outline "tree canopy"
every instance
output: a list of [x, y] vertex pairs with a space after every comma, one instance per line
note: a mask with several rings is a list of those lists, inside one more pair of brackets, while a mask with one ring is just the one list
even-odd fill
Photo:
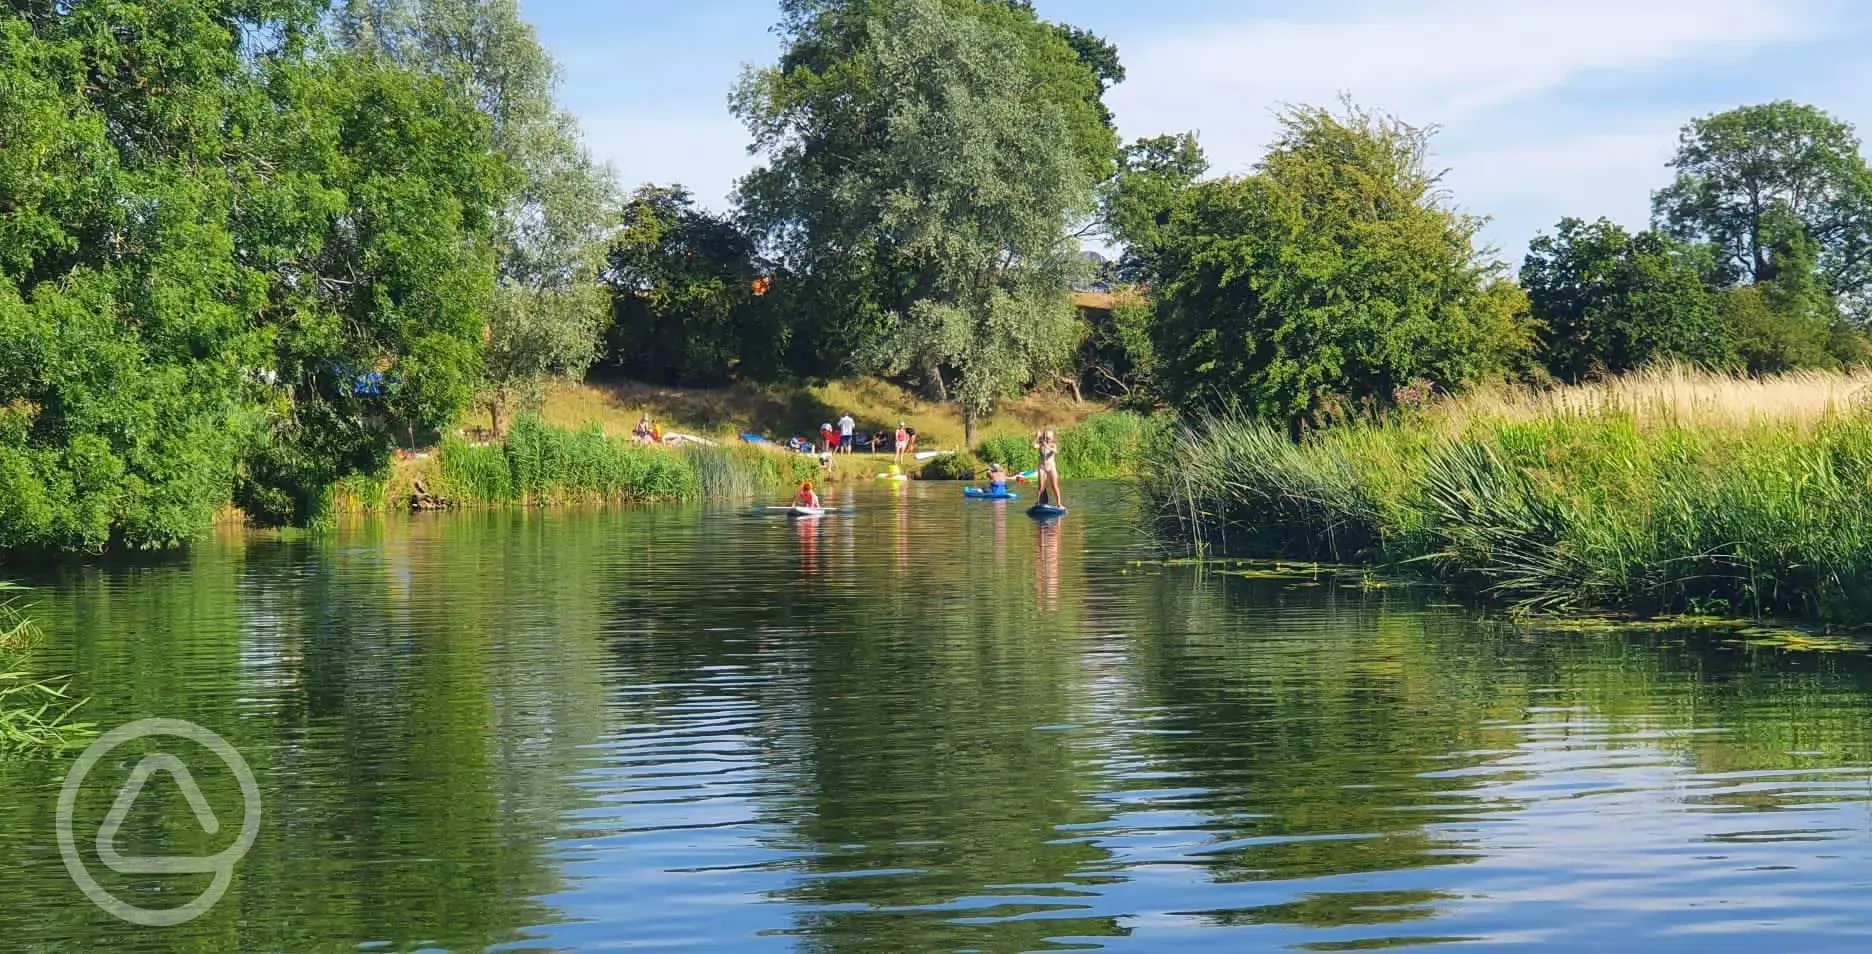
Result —
[[1831, 294], [1857, 304], [1872, 288], [1872, 176], [1851, 126], [1814, 107], [1784, 100], [1732, 110], [1695, 120], [1684, 129], [1670, 166], [1677, 172], [1673, 183], [1653, 196], [1656, 219], [1674, 235], [1685, 240], [1710, 242], [1740, 277], [1753, 282], [1770, 281], [1776, 274], [1770, 251], [1772, 218], [1783, 215], [1799, 222], [1818, 248], [1818, 268]]
[[1646, 231], [1633, 235], [1605, 218], [1589, 223], [1570, 218], [1560, 221], [1555, 235], [1535, 238], [1519, 275], [1535, 317], [1541, 324], [1542, 360], [1550, 373], [1565, 381], [1577, 381], [1597, 373], [1623, 373], [1657, 361], [1677, 360], [1715, 368], [1729, 367], [1736, 359], [1732, 335], [1704, 281], [1711, 268], [1710, 258], [1658, 231]]
[[1073, 312], [1063, 296], [1076, 261], [1066, 227], [1091, 211], [1092, 184], [1110, 173], [1116, 141], [1095, 107], [1102, 81], [1060, 34], [1023, 8], [976, 0], [897, 0], [846, 4], [788, 3], [790, 45], [779, 66], [747, 76], [734, 103], [770, 160], [740, 187], [744, 213], [790, 275], [850, 318], [833, 329], [838, 349], [850, 355], [860, 370], [919, 373], [934, 393], [947, 397], [951, 382], [970, 422], [1049, 366], [1061, 364], [1072, 350]]
[[1281, 117], [1281, 133], [1256, 174], [1201, 183], [1189, 191], [1169, 220], [1161, 246], [1156, 337], [1160, 383], [1171, 402], [1182, 408], [1230, 407], [1298, 429], [1346, 406], [1390, 404], [1397, 390], [1421, 378], [1449, 389], [1499, 369], [1526, 344], [1525, 301], [1474, 248], [1478, 220], [1444, 207], [1439, 174], [1426, 164], [1430, 133], [1383, 115], [1350, 108], [1342, 115], [1315, 108], [1292, 108]]
[[165, 545], [204, 532], [216, 508], [236, 495], [258, 517], [305, 517], [337, 476], [381, 466], [396, 434], [443, 425], [465, 397], [479, 368], [478, 317], [491, 289], [485, 270], [489, 213], [498, 196], [499, 164], [489, 156], [487, 125], [438, 83], [343, 55], [310, 55], [318, 11], [310, 4], [177, 0], [168, 3], [52, 6], [0, 21], [0, 197], [0, 499], [0, 546], [88, 550]]

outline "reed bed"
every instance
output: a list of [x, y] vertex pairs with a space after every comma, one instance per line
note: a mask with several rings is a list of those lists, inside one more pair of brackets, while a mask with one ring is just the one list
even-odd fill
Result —
[[793, 484], [817, 472], [816, 462], [803, 456], [738, 445], [668, 449], [610, 437], [596, 424], [573, 430], [560, 429], [530, 417], [517, 420], [503, 444], [473, 445], [453, 439], [444, 442], [439, 454], [439, 479], [431, 490], [462, 504], [545, 504], [584, 501], [669, 501], [754, 495]]
[[1156, 446], [1140, 483], [1144, 499], [1165, 532], [1206, 549], [1378, 564], [1482, 590], [1528, 609], [1620, 608], [1639, 612], [1801, 617], [1854, 625], [1872, 620], [1872, 415], [1862, 397], [1872, 380], [1862, 376], [1806, 374], [1758, 382], [1666, 369], [1606, 384], [1542, 393], [1497, 391], [1459, 399], [1391, 421], [1327, 430], [1298, 443], [1259, 423], [1233, 418], [1210, 419]]
[[41, 637], [35, 625], [17, 610], [12, 598], [19, 588], [0, 581], [0, 758], [57, 752], [87, 741], [96, 734], [92, 725], [75, 721], [73, 715], [85, 702], [72, 697], [66, 681], [33, 677], [26, 669], [29, 652]]

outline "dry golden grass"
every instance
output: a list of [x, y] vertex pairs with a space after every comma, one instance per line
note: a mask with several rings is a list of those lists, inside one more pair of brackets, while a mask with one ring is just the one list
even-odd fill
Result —
[[1476, 417], [1522, 421], [1559, 416], [1583, 416], [1609, 412], [1633, 414], [1643, 425], [1697, 424], [1707, 426], [1745, 427], [1770, 424], [1803, 430], [1829, 417], [1872, 399], [1872, 369], [1845, 373], [1809, 371], [1756, 379], [1707, 372], [1680, 366], [1667, 366], [1595, 383], [1545, 390], [1517, 388], [1484, 389], [1451, 402], [1442, 410], [1455, 425]]
[[[820, 423], [833, 423], [844, 413], [852, 413], [860, 431], [893, 431], [900, 420], [917, 429], [919, 450], [963, 449], [964, 430], [960, 410], [954, 404], [929, 401], [890, 383], [870, 378], [852, 378], [812, 387], [737, 385], [716, 389], [671, 388], [628, 382], [588, 383], [557, 388], [549, 394], [541, 415], [547, 423], [569, 429], [597, 422], [612, 436], [628, 436], [641, 414], [649, 413], [665, 432], [689, 433], [714, 439], [733, 439], [740, 430], [754, 431], [780, 441], [795, 435], [815, 439]], [[1030, 433], [1040, 428], [1069, 426], [1108, 408], [1099, 403], [1074, 401], [1070, 396], [1038, 391], [1010, 404], [978, 428], [977, 441], [1002, 433]]]

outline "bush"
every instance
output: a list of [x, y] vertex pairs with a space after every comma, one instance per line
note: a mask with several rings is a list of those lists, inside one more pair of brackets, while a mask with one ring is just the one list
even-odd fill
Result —
[[[1147, 444], [1167, 430], [1167, 419], [1150, 417], [1125, 411], [1097, 414], [1074, 426], [1056, 429], [1060, 450], [1058, 462], [1063, 476], [1071, 478], [1109, 478], [1129, 475], [1137, 471]], [[981, 461], [999, 463], [1016, 474], [1038, 466], [1038, 453], [1032, 446], [1033, 437], [1025, 435], [998, 435], [983, 441], [975, 450]]]
[[986, 464], [974, 454], [965, 451], [960, 453], [943, 455], [931, 459], [922, 469], [919, 475], [920, 479], [931, 480], [971, 480], [986, 472]]

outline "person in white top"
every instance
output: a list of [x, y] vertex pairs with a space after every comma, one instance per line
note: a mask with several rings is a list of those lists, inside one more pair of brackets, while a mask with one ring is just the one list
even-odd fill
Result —
[[851, 452], [856, 422], [850, 414], [846, 413], [837, 422], [840, 437], [839, 448], [840, 452], [849, 454]]

